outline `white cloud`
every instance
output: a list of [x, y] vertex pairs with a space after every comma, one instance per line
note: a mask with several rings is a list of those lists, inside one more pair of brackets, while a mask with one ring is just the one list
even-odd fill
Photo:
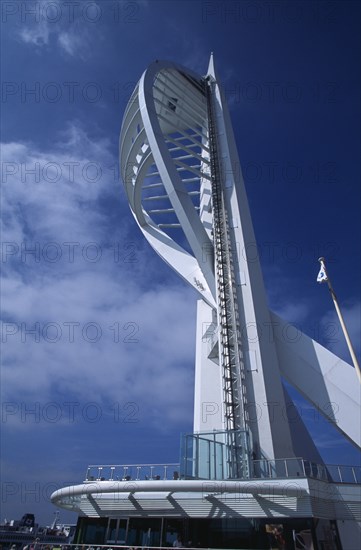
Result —
[[[25, 238], [30, 241], [48, 242], [54, 240], [61, 244], [66, 240], [75, 240], [85, 243], [94, 240], [100, 243], [108, 238], [109, 213], [107, 208], [102, 208], [99, 201], [118, 199], [121, 209], [128, 212], [126, 203], [121, 204], [119, 195], [120, 185], [113, 172], [118, 161], [109, 153], [110, 143], [103, 139], [90, 139], [77, 122], [69, 125], [46, 151], [41, 151], [31, 143], [4, 143], [2, 147], [3, 155], [3, 234], [8, 241], [13, 241], [19, 246]], [[126, 224], [120, 216], [116, 229], [126, 231]], [[8, 268], [12, 265], [7, 261], [4, 268]]]
[[[52, 282], [42, 288], [27, 284], [19, 285], [12, 292], [5, 284], [4, 291], [5, 299], [4, 310], [6, 315], [12, 315], [13, 322], [4, 326], [3, 334], [13, 332], [13, 326], [18, 330], [16, 334], [5, 337], [3, 357], [3, 384], [8, 401], [19, 395], [28, 401], [47, 402], [53, 400], [54, 385], [64, 401], [71, 395], [79, 400], [105, 403], [111, 401], [135, 401], [143, 411], [147, 410], [157, 417], [165, 415], [168, 425], [184, 420], [184, 405], [191, 406], [189, 390], [194, 352], [193, 344], [193, 325], [187, 320], [192, 313], [190, 296], [181, 290], [173, 289], [137, 295], [137, 289], [118, 284], [110, 278], [82, 274], [71, 281]], [[105, 302], [114, 302], [108, 310], [104, 309]]]
[[286, 304], [280, 305], [274, 311], [282, 318], [286, 320], [291, 323], [299, 324], [305, 320], [309, 314], [310, 308], [306, 304], [300, 303], [292, 303], [288, 301]]
[[[57, 0], [47, 4], [38, 1], [34, 7], [33, 17], [25, 18], [26, 23], [17, 33], [17, 37], [26, 44], [41, 48], [49, 45], [51, 39], [54, 38], [54, 44], [57, 44], [62, 52], [73, 57], [77, 57], [84, 60], [89, 52], [89, 45], [88, 26], [91, 25], [92, 33], [96, 33], [97, 30], [91, 22], [90, 13], [82, 11], [80, 4], [74, 7], [74, 10], [68, 10]], [[101, 15], [102, 13], [101, 5], [97, 9]]]
[[81, 59], [85, 59], [88, 51], [89, 54], [87, 34], [84, 32], [81, 33], [73, 31], [63, 31], [58, 33], [57, 39], [58, 43], [64, 52], [73, 57], [78, 57]]
[[[112, 170], [106, 168], [115, 163], [106, 140], [93, 142], [78, 125], [72, 124], [58, 141], [45, 152], [28, 143], [4, 144], [4, 160], [8, 171], [3, 194], [5, 256], [3, 260], [4, 273], [2, 281], [3, 307], [3, 368], [2, 377], [4, 397], [7, 401], [45, 402], [73, 397], [79, 400], [93, 400], [100, 403], [133, 401], [140, 405], [148, 423], [165, 430], [191, 419], [194, 351], [194, 325], [195, 303], [193, 293], [182, 284], [161, 286], [150, 275], [154, 269], [150, 254], [139, 233], [129, 235], [131, 215], [127, 205], [118, 198], [120, 183], [114, 180]], [[110, 239], [118, 239], [121, 243], [136, 242], [135, 262], [127, 263], [128, 253], [119, 261], [115, 259]], [[93, 171], [85, 177], [83, 168], [92, 163], [101, 168], [95, 182]], [[116, 226], [109, 220], [109, 208], [116, 200]], [[73, 259], [69, 254], [68, 242], [79, 243], [73, 249]], [[22, 254], [24, 245], [35, 253]], [[101, 254], [97, 262], [92, 260], [99, 250]], [[13, 417], [14, 426], [24, 427]], [[68, 170], [70, 162], [74, 169], [73, 176]], [[25, 174], [24, 167], [33, 172]]]
[[77, 46], [78, 41], [76, 36], [72, 35], [68, 32], [61, 32], [58, 37], [59, 44], [61, 45], [68, 54], [73, 56], [76, 52]]
[[43, 21], [32, 27], [25, 27], [19, 31], [19, 36], [21, 40], [27, 44], [32, 44], [39, 47], [43, 46], [48, 44], [49, 40], [50, 30], [48, 23], [45, 21]]

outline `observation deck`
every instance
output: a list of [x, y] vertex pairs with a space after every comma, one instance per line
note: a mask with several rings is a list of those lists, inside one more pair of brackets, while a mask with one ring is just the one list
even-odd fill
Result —
[[[336, 483], [361, 484], [361, 466], [318, 464], [302, 458], [287, 458], [272, 460], [252, 460], [253, 467], [251, 477], [242, 479], [282, 479], [307, 478]], [[199, 480], [204, 481], [213, 480], [222, 481], [220, 477], [197, 477], [180, 473], [181, 463], [168, 463], [166, 464], [157, 464], [89, 465], [86, 472], [84, 483], [91, 483], [103, 481], [147, 481], [152, 482], [156, 481], [187, 480]]]
[[182, 464], [177, 463], [157, 464], [113, 464], [89, 465], [82, 484], [61, 489], [53, 493], [51, 500], [57, 506], [91, 517], [125, 516], [130, 517], [148, 516], [179, 517], [202, 517], [207, 518], [231, 513], [233, 517], [297, 517], [309, 517], [314, 516], [332, 519], [336, 517], [340, 519], [361, 521], [361, 515], [359, 499], [361, 478], [361, 467], [355, 466], [317, 464], [301, 458], [286, 458], [274, 460], [252, 460], [249, 478], [233, 479], [187, 476], [182, 471]]

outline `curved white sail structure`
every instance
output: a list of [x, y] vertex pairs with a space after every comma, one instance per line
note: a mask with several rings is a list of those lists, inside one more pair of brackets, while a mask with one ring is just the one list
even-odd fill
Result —
[[[159, 255], [196, 289], [209, 304], [215, 306], [215, 286], [212, 257], [207, 257], [207, 250], [212, 250], [212, 242], [198, 214], [202, 204], [201, 188], [205, 181], [210, 181], [210, 165], [207, 132], [207, 106], [199, 77], [170, 63], [156, 62], [144, 73], [129, 102], [124, 115], [120, 139], [120, 159], [122, 176], [132, 211], [144, 235]], [[177, 240], [171, 238], [165, 230], [182, 230], [182, 238], [188, 241], [192, 253], [185, 250]]]

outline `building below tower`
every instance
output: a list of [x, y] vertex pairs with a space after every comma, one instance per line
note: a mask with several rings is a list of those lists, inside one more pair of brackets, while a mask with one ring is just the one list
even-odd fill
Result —
[[84, 484], [59, 490], [51, 496], [57, 506], [77, 512], [79, 516], [74, 544], [172, 547], [178, 536], [184, 546], [208, 548], [242, 548], [263, 549], [356, 550], [355, 541], [359, 540], [361, 467], [327, 466], [296, 458], [272, 461], [253, 461], [251, 466], [252, 476], [247, 479], [229, 479], [215, 478], [215, 472], [211, 467], [209, 479], [187, 476], [182, 470], [182, 464], [88, 466]]

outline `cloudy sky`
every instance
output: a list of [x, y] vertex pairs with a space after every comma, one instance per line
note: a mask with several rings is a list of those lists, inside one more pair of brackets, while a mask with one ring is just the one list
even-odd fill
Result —
[[[316, 284], [319, 256], [325, 256], [358, 356], [360, 352], [360, 278], [359, 69], [359, 6], [357, 2], [189, 1], [1, 1], [2, 41], [2, 357], [3, 504], [1, 520], [20, 517], [24, 512], [34, 512], [39, 522], [51, 523], [54, 511], [48, 498], [53, 490], [82, 480], [88, 464], [178, 462], [179, 434], [192, 430], [195, 320], [196, 297], [144, 242], [130, 212], [118, 174], [118, 137], [126, 102], [145, 68], [155, 59], [170, 59], [204, 74], [213, 51], [231, 111], [271, 309], [349, 361], [327, 288]], [[298, 403], [327, 462], [353, 464], [358, 457], [297, 395]], [[63, 512], [60, 519], [76, 522], [76, 516]]]

